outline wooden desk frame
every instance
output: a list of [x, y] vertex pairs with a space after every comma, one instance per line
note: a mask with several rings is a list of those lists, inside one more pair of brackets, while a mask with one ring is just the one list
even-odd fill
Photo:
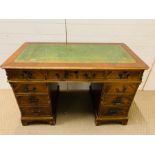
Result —
[[[107, 64], [100, 63], [96, 63], [92, 64], [88, 63], [84, 64], [76, 63], [23, 63], [15, 63], [14, 60], [23, 50], [30, 43], [25, 43], [10, 57], [4, 62], [2, 66], [6, 71], [9, 82], [13, 90], [22, 115], [21, 120], [23, 125], [36, 122], [45, 122], [54, 125], [56, 122], [56, 105], [59, 89], [58, 82], [62, 81], [75, 82], [87, 82], [91, 83], [90, 90], [93, 99], [95, 112], [95, 119], [96, 125], [101, 125], [99, 124], [118, 122], [118, 123], [127, 124], [128, 118], [128, 113], [138, 87], [141, 82], [143, 73], [145, 69], [148, 69], [148, 66], [130, 49], [125, 44], [121, 43], [90, 43], [100, 45], [107, 44], [119, 44], [135, 59], [136, 63]], [[64, 43], [48, 43], [51, 44], [66, 44]], [[51, 88], [49, 88], [49, 84], [53, 84]], [[82, 44], [80, 43], [69, 43], [72, 44]]]

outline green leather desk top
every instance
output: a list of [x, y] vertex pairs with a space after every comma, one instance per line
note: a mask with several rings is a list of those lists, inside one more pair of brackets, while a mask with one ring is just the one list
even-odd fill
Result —
[[69, 45], [62, 45], [42, 44], [32, 43], [27, 46], [18, 56], [15, 60], [16, 63], [43, 63], [135, 63], [135, 61], [123, 47], [119, 45], [97, 45], [91, 44]]
[[148, 67], [128, 46], [122, 43], [67, 43], [69, 44], [61, 43], [48, 43], [26, 42], [18, 49], [3, 63], [1, 67], [7, 69], [64, 69], [70, 69], [72, 70], [77, 69], [81, 70], [82, 69], [86, 70], [87, 69], [93, 70], [118, 69], [143, 69], [147, 69]]

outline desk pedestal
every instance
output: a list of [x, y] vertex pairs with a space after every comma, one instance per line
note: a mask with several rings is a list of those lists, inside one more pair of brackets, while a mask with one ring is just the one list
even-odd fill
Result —
[[35, 124], [41, 123], [45, 123], [53, 125], [57, 124], [56, 123], [56, 108], [58, 97], [59, 91], [59, 87], [57, 83], [49, 83], [51, 84], [45, 83], [38, 83], [34, 82], [28, 83], [29, 82], [20, 83], [16, 83], [12, 82], [14, 83], [10, 83], [13, 89], [21, 114], [21, 121], [23, 125]]
[[98, 125], [110, 123], [120, 123], [124, 125], [126, 125], [128, 121], [128, 113], [132, 102], [134, 98], [136, 92], [139, 85], [139, 83], [123, 83], [109, 82], [107, 83], [95, 83], [91, 84], [90, 89], [90, 91], [92, 98], [94, 106], [95, 116], [95, 121], [96, 125]]

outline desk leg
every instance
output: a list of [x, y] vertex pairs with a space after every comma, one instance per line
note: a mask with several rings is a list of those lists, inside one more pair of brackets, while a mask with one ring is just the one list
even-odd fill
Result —
[[54, 117], [22, 117], [21, 120], [23, 126], [26, 126], [32, 124], [37, 124], [42, 123], [40, 124], [45, 123], [46, 124], [55, 125], [56, 122]]
[[117, 124], [115, 123], [119, 124], [118, 123], [123, 125], [127, 125], [128, 119], [128, 117], [124, 117], [120, 118], [122, 117], [118, 118], [114, 118], [116, 117], [111, 118], [107, 118], [101, 117], [96, 114], [95, 117], [95, 122], [96, 126], [102, 125], [105, 124]]

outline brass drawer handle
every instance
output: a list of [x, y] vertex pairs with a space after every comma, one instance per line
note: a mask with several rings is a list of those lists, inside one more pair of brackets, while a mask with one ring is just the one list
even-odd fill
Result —
[[126, 93], [128, 90], [126, 86], [122, 86], [121, 88], [117, 88], [114, 90], [118, 93]]
[[122, 96], [119, 96], [112, 101], [112, 102], [114, 105], [118, 105], [122, 104]]
[[35, 92], [37, 88], [35, 87], [34, 87], [31, 89], [30, 90], [28, 85], [24, 85], [23, 87], [23, 91], [26, 92]]
[[84, 75], [87, 79], [91, 79], [95, 78], [96, 74], [94, 73], [85, 73]]
[[59, 79], [60, 78], [60, 74], [58, 73], [56, 73], [55, 76]]
[[29, 91], [35, 92], [36, 91], [36, 87], [34, 87]]
[[130, 75], [130, 72], [126, 71], [123, 71], [118, 74], [120, 79], [128, 79]]
[[35, 114], [40, 114], [41, 112], [41, 110], [37, 110], [39, 109], [35, 110], [32, 110], [32, 113]]
[[111, 115], [115, 115], [119, 113], [119, 110], [117, 109], [112, 109], [108, 110], [108, 113], [106, 114]]
[[29, 98], [29, 102], [33, 105], [37, 105], [39, 101], [39, 99], [34, 96], [30, 96]]
[[25, 79], [31, 79], [32, 77], [32, 72], [28, 71], [22, 71], [21, 76]]

